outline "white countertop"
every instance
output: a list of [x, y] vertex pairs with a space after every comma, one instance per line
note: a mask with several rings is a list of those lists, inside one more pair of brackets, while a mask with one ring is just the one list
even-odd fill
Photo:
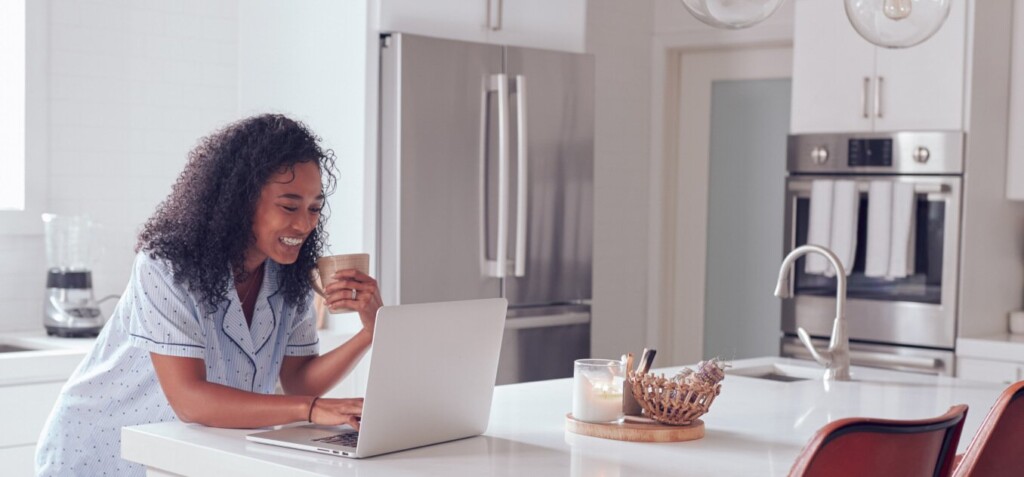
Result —
[[96, 339], [95, 337], [77, 338], [69, 338], [50, 336], [43, 330], [31, 331], [8, 332], [0, 334], [0, 343], [6, 344], [39, 350], [59, 350], [66, 349], [87, 352], [91, 349]]
[[1007, 361], [1018, 362], [1024, 362], [1024, 334], [1012, 334], [1004, 332], [990, 335], [975, 337], [961, 337], [956, 340], [956, 353], [958, 357], [966, 357]]
[[[35, 331], [0, 332], [0, 345], [9, 345], [28, 349], [24, 351], [0, 352], [0, 386], [18, 385], [66, 380], [94, 345], [96, 338], [68, 338], [48, 336], [43, 329]], [[351, 337], [353, 333], [345, 330], [318, 330], [323, 349], [332, 349]], [[353, 395], [355, 390], [361, 389], [358, 384], [365, 381], [365, 370], [359, 368], [355, 374], [354, 379], [359, 382], [337, 390], [347, 395]]]
[[82, 360], [87, 352], [92, 348], [95, 338], [64, 338], [47, 336], [44, 330], [26, 332], [10, 332], [0, 334], [0, 343], [30, 349], [26, 351], [6, 352], [0, 354], [0, 386], [18, 385], [42, 382], [62, 381], [67, 379]]
[[[243, 436], [254, 431], [209, 428], [193, 424], [163, 423], [124, 428], [122, 435], [123, 457], [174, 474], [223, 477], [227, 475], [268, 476], [357, 474], [361, 476], [432, 475], [568, 475], [577, 476], [728, 475], [785, 476], [802, 447], [816, 430], [828, 422], [851, 416], [912, 419], [939, 416], [953, 404], [966, 403], [970, 408], [959, 448], [962, 453], [1003, 386], [941, 377], [931, 377], [854, 367], [854, 382], [824, 383], [817, 379], [787, 383], [729, 375], [709, 413], [703, 417], [707, 434], [700, 440], [675, 443], [631, 443], [581, 436], [564, 431], [564, 419], [571, 406], [571, 379], [565, 379], [496, 387], [488, 430], [483, 436], [359, 460], [247, 442]], [[778, 364], [806, 369], [810, 362], [776, 358], [735, 361], [736, 368]], [[679, 368], [665, 368], [657, 371], [672, 374]], [[819, 375], [821, 369], [814, 367], [809, 373]]]

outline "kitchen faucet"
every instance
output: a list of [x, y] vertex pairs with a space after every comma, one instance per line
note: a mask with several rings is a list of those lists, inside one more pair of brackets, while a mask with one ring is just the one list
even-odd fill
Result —
[[797, 331], [800, 340], [808, 349], [816, 361], [826, 367], [825, 380], [847, 381], [851, 379], [850, 374], [849, 341], [847, 331], [845, 315], [845, 306], [847, 286], [846, 272], [838, 257], [830, 249], [817, 245], [808, 244], [796, 248], [785, 257], [781, 266], [777, 286], [774, 293], [778, 298], [788, 298], [792, 296], [789, 277], [792, 266], [799, 257], [812, 252], [819, 253], [828, 259], [835, 271], [837, 280], [836, 293], [836, 314], [828, 350], [824, 351], [817, 350], [811, 341], [810, 337], [804, 328], [798, 326]]

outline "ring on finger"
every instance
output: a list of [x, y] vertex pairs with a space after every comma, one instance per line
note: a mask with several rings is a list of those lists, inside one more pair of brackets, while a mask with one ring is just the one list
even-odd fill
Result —
[[353, 300], [357, 299], [357, 296], [358, 292], [356, 289], [352, 289], [352, 295], [351, 299]]

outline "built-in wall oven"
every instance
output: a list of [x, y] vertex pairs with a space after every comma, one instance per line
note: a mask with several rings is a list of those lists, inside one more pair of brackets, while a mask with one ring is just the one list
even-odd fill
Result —
[[[855, 215], [856, 230], [852, 269], [848, 276], [846, 312], [852, 364], [952, 376], [957, 318], [959, 243], [960, 237], [964, 134], [957, 132], [879, 133], [792, 135], [788, 141], [784, 254], [808, 242], [811, 219], [811, 196], [815, 181], [852, 181], [859, 197]], [[906, 273], [888, 277], [865, 272], [869, 246], [869, 190], [874, 182], [904, 183], [903, 189], [913, 188], [911, 215], [909, 219], [911, 250]], [[795, 264], [792, 297], [782, 301], [782, 356], [811, 359], [809, 353], [796, 337], [797, 327], [803, 327], [824, 349], [831, 332], [835, 309], [836, 277], [805, 271], [806, 255]]]

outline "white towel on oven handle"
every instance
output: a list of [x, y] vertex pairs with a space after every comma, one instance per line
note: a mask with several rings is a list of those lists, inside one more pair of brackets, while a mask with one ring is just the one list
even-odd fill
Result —
[[[831, 248], [833, 185], [833, 180], [817, 179], [812, 181], [811, 185], [810, 204], [807, 243]], [[808, 274], [824, 274], [832, 267], [823, 255], [816, 254], [805, 255], [804, 271]]]
[[888, 277], [895, 279], [904, 278], [914, 273], [916, 232], [916, 197], [913, 183], [898, 182], [893, 185], [892, 224], [892, 237], [888, 273]]
[[892, 246], [892, 230], [893, 182], [885, 180], [876, 180], [870, 182], [868, 194], [867, 238], [864, 276], [879, 278], [889, 276], [890, 257]]
[[[845, 272], [846, 276], [850, 275], [854, 266], [854, 262], [856, 255], [858, 228], [858, 213], [860, 198], [856, 180], [838, 180], [834, 182], [832, 206], [831, 249], [840, 260]], [[828, 276], [834, 276], [835, 272], [830, 266], [824, 275]]]

